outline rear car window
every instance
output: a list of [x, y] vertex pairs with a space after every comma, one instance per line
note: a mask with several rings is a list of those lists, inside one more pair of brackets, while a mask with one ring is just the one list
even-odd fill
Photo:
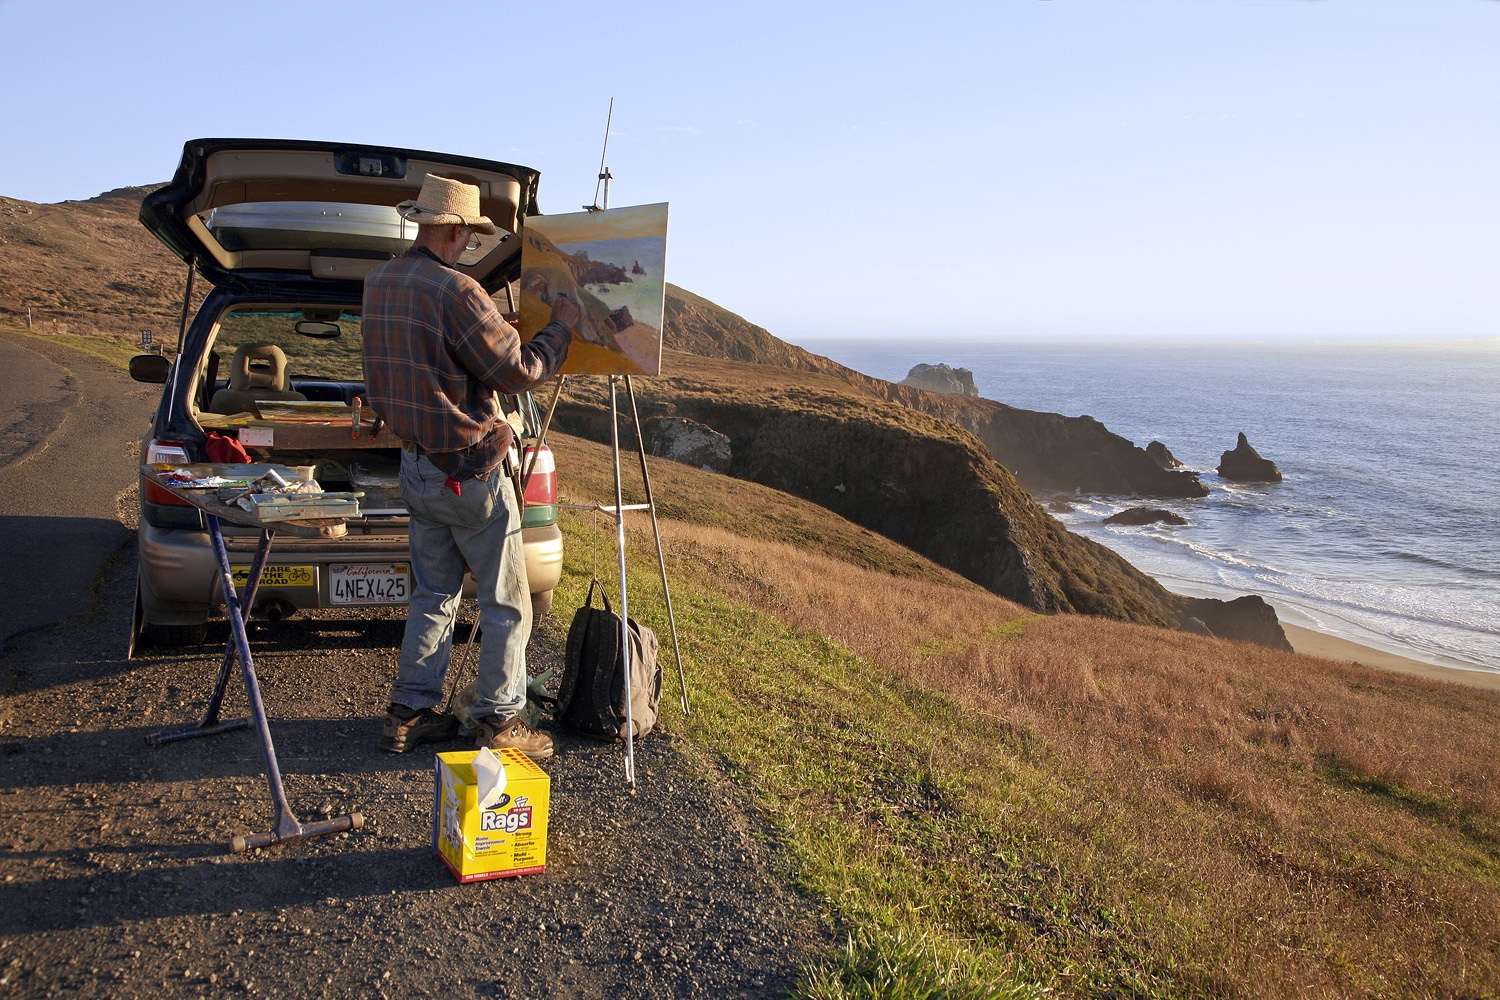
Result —
[[237, 310], [226, 313], [222, 318], [212, 351], [227, 361], [242, 344], [271, 343], [281, 348], [287, 359], [288, 370], [293, 380], [320, 379], [362, 382], [362, 326], [359, 314], [346, 311], [333, 318], [319, 314], [318, 321], [336, 323], [340, 331], [337, 337], [325, 338], [305, 336], [296, 332], [295, 325], [307, 318], [302, 311]]

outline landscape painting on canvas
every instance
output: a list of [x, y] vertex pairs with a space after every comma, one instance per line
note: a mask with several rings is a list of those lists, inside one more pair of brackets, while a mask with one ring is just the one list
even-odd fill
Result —
[[523, 231], [520, 318], [518, 326], [523, 340], [530, 340], [550, 319], [551, 305], [558, 293], [575, 297], [584, 311], [562, 372], [568, 374], [660, 375], [665, 286], [664, 274], [668, 203], [598, 211], [527, 218]]

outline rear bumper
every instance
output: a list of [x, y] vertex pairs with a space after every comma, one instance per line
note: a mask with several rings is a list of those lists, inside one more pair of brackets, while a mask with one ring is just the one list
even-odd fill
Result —
[[[162, 625], [199, 625], [224, 604], [222, 582], [207, 532], [156, 527], [143, 519], [138, 524], [138, 578], [146, 623]], [[409, 551], [405, 535], [362, 537], [352, 535], [332, 541], [279, 536], [272, 546], [266, 574], [257, 593], [257, 603], [274, 601], [301, 610], [352, 606], [334, 603], [331, 593], [332, 565], [408, 565]], [[553, 590], [561, 579], [563, 538], [555, 524], [524, 528], [522, 534], [529, 589], [535, 595]], [[241, 583], [259, 540], [259, 534], [232, 534], [226, 529], [225, 538], [231, 564]], [[465, 581], [465, 597], [473, 594], [471, 579]]]

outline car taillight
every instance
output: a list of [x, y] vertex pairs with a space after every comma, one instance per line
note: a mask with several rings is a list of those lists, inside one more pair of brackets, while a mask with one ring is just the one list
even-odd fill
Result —
[[525, 450], [525, 461], [523, 465], [523, 473], [529, 470], [530, 478], [525, 482], [524, 500], [527, 505], [549, 505], [557, 503], [557, 487], [555, 461], [550, 447], [543, 445], [539, 448], [528, 446]]
[[[162, 464], [188, 464], [190, 460], [184, 446], [175, 442], [154, 439], [147, 445], [145, 462], [149, 465]], [[177, 497], [170, 492], [142, 476], [142, 498], [144, 502], [168, 505], [191, 506], [188, 502]]]

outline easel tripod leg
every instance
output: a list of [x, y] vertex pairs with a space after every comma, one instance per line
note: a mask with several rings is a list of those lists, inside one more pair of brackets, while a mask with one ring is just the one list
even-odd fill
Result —
[[[252, 723], [249, 718], [220, 722], [219, 715], [237, 651], [236, 642], [227, 643], [223, 659], [202, 720], [197, 726], [159, 732], [145, 737], [148, 745], [155, 745], [246, 728]], [[240, 607], [253, 607], [274, 532], [264, 528], [250, 567], [244, 595], [239, 601]], [[222, 532], [217, 518], [209, 515], [211, 540], [217, 532], [218, 544], [222, 545]], [[232, 576], [225, 581], [226, 595], [234, 594]], [[227, 565], [227, 553], [220, 567]]]
[[647, 467], [642, 429], [631, 376], [627, 375], [625, 379], [635, 431], [647, 506], [650, 513], [660, 572], [679, 678], [681, 705], [684, 715], [690, 714], [689, 700], [686, 685], [684, 669], [669, 586], [660, 531], [649, 473]]
[[626, 778], [629, 785], [635, 786], [634, 733], [632, 702], [632, 669], [629, 626], [629, 607], [626, 574], [626, 551], [622, 478], [618, 421], [618, 390], [619, 376], [611, 375], [609, 379], [610, 391], [611, 430], [615, 495], [615, 511], [620, 590], [620, 640], [626, 712], [625, 738], [626, 746]]

